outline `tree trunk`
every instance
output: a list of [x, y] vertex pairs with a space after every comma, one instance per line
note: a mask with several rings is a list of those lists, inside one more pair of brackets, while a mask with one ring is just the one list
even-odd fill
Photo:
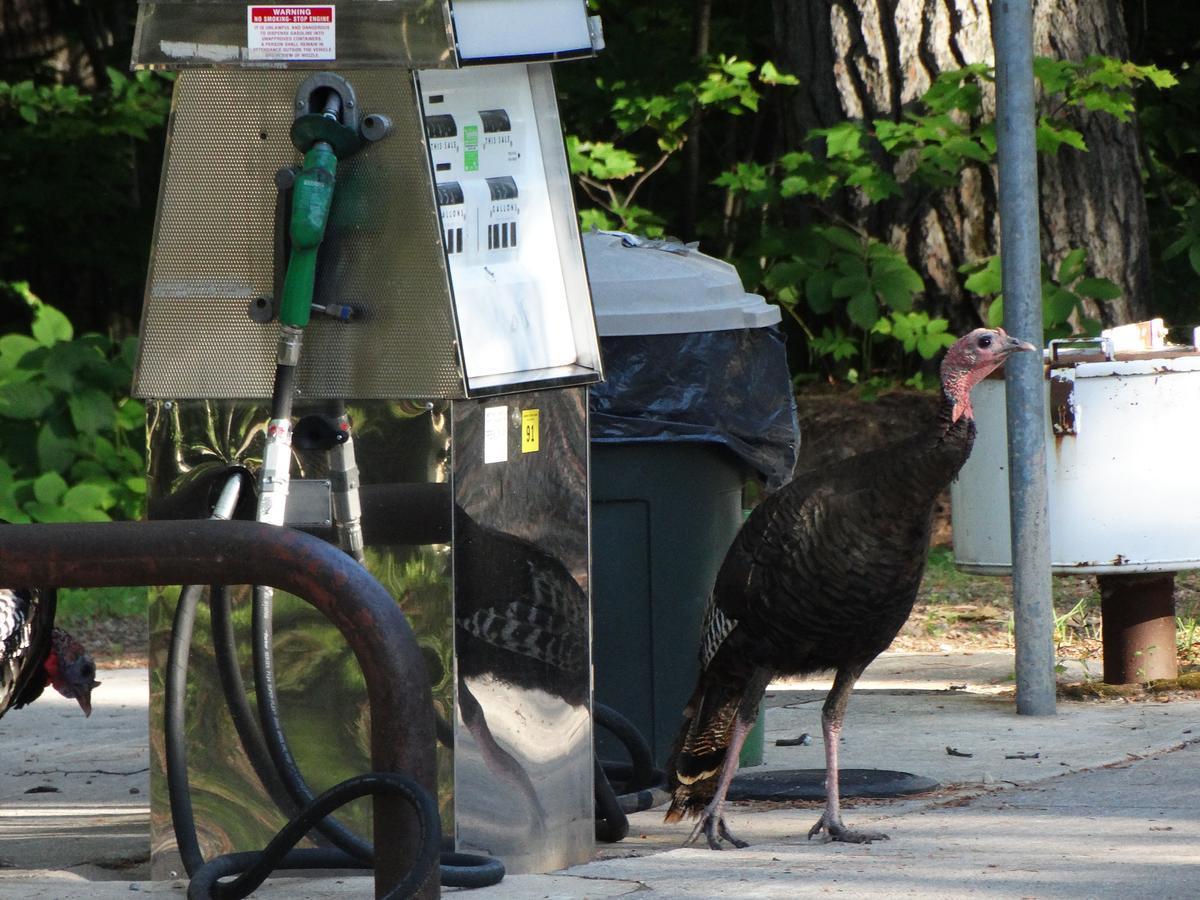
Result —
[[[984, 0], [773, 0], [777, 64], [802, 80], [783, 124], [787, 147], [799, 147], [809, 129], [848, 119], [898, 119], [905, 104], [917, 100], [939, 73], [974, 63], [994, 64], [989, 3]], [[1091, 274], [1110, 278], [1122, 288], [1124, 296], [1096, 311], [1106, 324], [1144, 316], [1149, 290], [1148, 229], [1135, 124], [1122, 125], [1107, 115], [1073, 113], [1070, 120], [1083, 134], [1090, 152], [1084, 154], [1067, 147], [1041, 161], [1042, 255], [1054, 266], [1072, 247], [1088, 248]], [[975, 326], [983, 312], [980, 304], [963, 289], [959, 268], [1000, 250], [995, 172], [982, 168], [967, 169], [957, 188], [914, 201], [879, 204], [858, 216], [874, 235], [904, 250], [926, 280], [927, 309], [947, 316], [958, 332]], [[1077, 60], [1094, 53], [1123, 57], [1129, 52], [1120, 3], [1114, 0], [1077, 4], [1071, 0], [1035, 0], [1035, 54]], [[994, 112], [994, 96], [985, 97], [986, 114]]]
[[[1125, 125], [1108, 115], [1076, 111], [1068, 118], [1083, 135], [1089, 152], [1066, 150], [1039, 165], [1043, 257], [1057, 261], [1074, 247], [1088, 247], [1091, 274], [1110, 279], [1122, 288], [1122, 297], [1101, 306], [1099, 316], [1107, 325], [1146, 317], [1152, 294], [1148, 238], [1149, 224], [1141, 176], [1142, 162], [1135, 120]], [[1035, 54], [1076, 61], [1097, 54], [1126, 59], [1130, 53], [1121, 0], [1094, 0], [1085, 4], [1070, 0], [1039, 0], [1035, 8]]]

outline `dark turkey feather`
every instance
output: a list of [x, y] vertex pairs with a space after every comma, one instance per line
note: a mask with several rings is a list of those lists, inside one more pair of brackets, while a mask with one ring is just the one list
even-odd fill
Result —
[[51, 649], [51, 639], [56, 607], [56, 591], [46, 590], [0, 588], [0, 717], [11, 708], [20, 708], [39, 698], [48, 680], [43, 664]]

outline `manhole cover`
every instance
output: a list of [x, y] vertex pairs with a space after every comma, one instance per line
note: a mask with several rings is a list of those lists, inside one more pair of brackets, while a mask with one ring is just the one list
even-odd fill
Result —
[[[789, 769], [760, 772], [747, 772], [737, 775], [731, 784], [728, 794], [730, 800], [825, 800], [825, 769]], [[843, 769], [840, 774], [840, 797], [885, 798], [921, 793], [937, 789], [941, 785], [935, 779], [897, 771], [866, 769]]]

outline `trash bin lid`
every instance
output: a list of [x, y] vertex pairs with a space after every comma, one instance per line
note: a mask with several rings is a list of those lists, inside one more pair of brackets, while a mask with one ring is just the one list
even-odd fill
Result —
[[782, 320], [779, 308], [766, 302], [760, 295], [746, 293], [734, 266], [678, 242], [651, 240], [620, 232], [596, 231], [582, 235], [599, 335], [606, 336], [669, 334], [767, 327]]

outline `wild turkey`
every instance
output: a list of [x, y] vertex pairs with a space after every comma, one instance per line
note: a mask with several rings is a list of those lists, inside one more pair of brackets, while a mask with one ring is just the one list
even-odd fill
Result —
[[727, 552], [710, 597], [700, 642], [701, 672], [668, 766], [672, 802], [665, 821], [700, 815], [692, 840], [703, 830], [710, 848], [721, 849], [721, 838], [738, 847], [747, 845], [729, 832], [722, 815], [725, 795], [738, 766], [738, 755], [768, 682], [776, 675], [803, 675], [832, 670], [837, 674], [822, 711], [826, 767], [827, 807], [808, 837], [824, 832], [830, 840], [860, 843], [885, 838], [884, 834], [849, 831], [841, 821], [838, 785], [838, 743], [846, 706], [855, 681], [870, 662], [891, 643], [911, 611], [925, 566], [934, 501], [969, 457], [976, 429], [970, 403], [970, 388], [1017, 351], [1036, 349], [998, 329], [976, 329], [950, 347], [941, 366], [942, 400], [936, 418], [916, 434], [889, 447], [855, 456], [799, 476], [755, 508]]
[[36, 589], [0, 589], [0, 718], [11, 708], [20, 708], [36, 700], [48, 683], [65, 697], [75, 699], [88, 717], [91, 712], [91, 691], [100, 684], [95, 679], [95, 663], [76, 639], [53, 625], [56, 606], [56, 592]]

